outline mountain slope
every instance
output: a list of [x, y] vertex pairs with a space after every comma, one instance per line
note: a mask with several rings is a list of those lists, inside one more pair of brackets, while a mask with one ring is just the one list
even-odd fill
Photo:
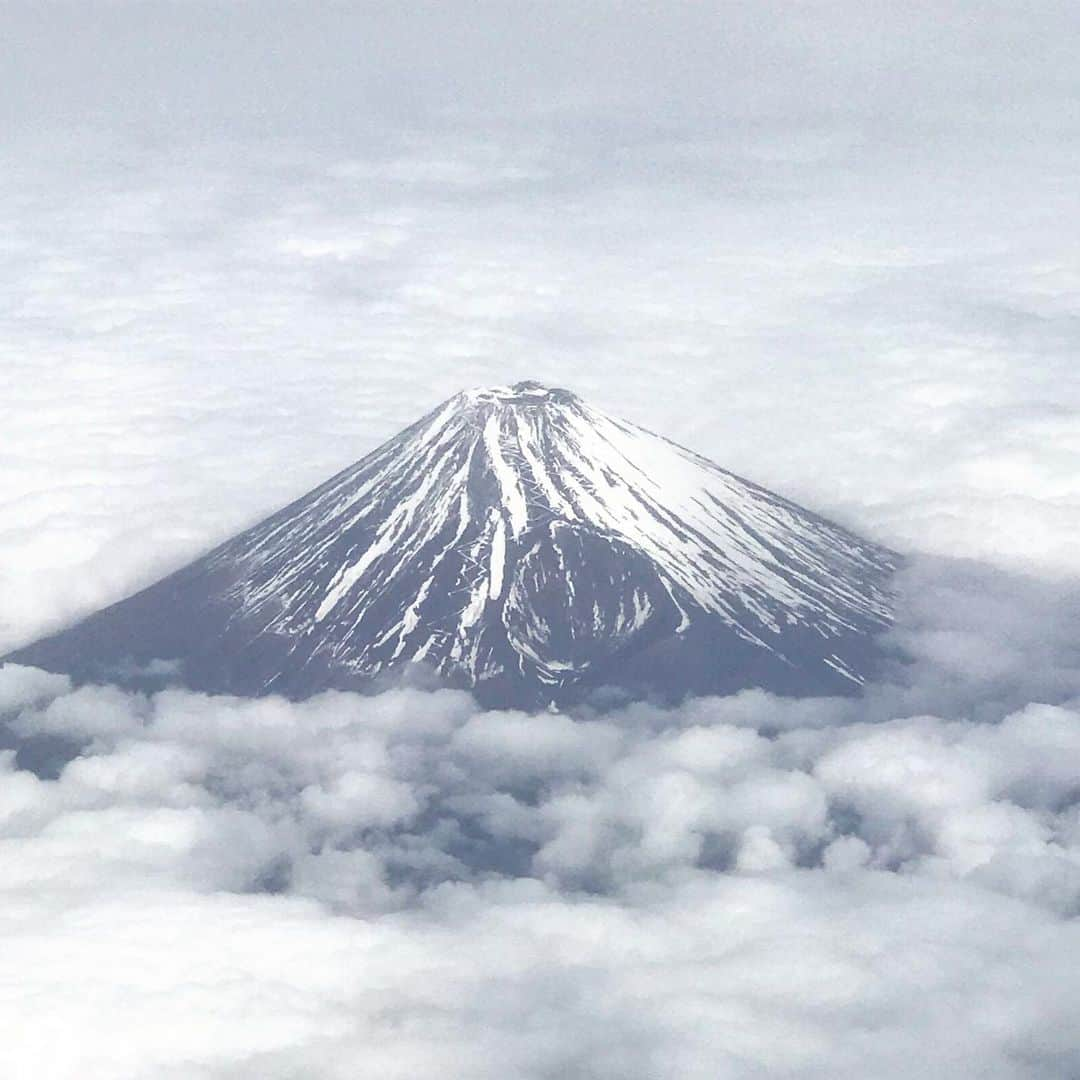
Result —
[[300, 696], [331, 686], [356, 687], [408, 663], [418, 663], [491, 703], [524, 705], [568, 701], [608, 684], [669, 699], [754, 685], [789, 693], [852, 692], [876, 661], [873, 636], [890, 622], [889, 580], [897, 557], [652, 433], [594, 409], [567, 391], [522, 382], [516, 386], [463, 392], [316, 490], [161, 583], [9, 658], [89, 678], [145, 674], [151, 661], [173, 660], [184, 683], [204, 689]]

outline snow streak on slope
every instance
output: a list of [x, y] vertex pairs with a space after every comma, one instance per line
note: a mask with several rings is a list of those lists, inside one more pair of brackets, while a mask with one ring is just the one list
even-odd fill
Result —
[[805, 665], [808, 640], [815, 665], [854, 685], [862, 679], [857, 665], [830, 644], [881, 630], [891, 618], [888, 577], [896, 562], [889, 553], [639, 427], [608, 417], [566, 391], [525, 384], [463, 393], [299, 502], [214, 552], [204, 563], [208, 574], [228, 570], [235, 619], [288, 639], [296, 662], [328, 664], [371, 675], [401, 660], [422, 660], [475, 686], [487, 679], [528, 676], [554, 688], [657, 639], [676, 639], [700, 626], [722, 627], [747, 646], [773, 654], [783, 665]]

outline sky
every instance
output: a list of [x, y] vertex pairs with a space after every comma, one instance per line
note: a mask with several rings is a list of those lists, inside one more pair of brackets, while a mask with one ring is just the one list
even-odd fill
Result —
[[36, 776], [7, 751], [0, 794], [0, 1022], [6, 1078], [414, 1077], [898, 1076], [1074, 1077], [1080, 1069], [1077, 914], [1080, 910], [1080, 539], [1080, 258], [1076, 249], [1080, 16], [1072, 3], [415, 3], [113, 2], [0, 5], [0, 653], [152, 582], [328, 477], [461, 388], [538, 378], [660, 433], [910, 556], [895, 635], [913, 662], [857, 704], [756, 694], [576, 718], [481, 712], [464, 694], [400, 689], [369, 699], [334, 694], [296, 705], [83, 687], [28, 669], [0, 669], [0, 710], [19, 739], [65, 739], [75, 756], [59, 775]]

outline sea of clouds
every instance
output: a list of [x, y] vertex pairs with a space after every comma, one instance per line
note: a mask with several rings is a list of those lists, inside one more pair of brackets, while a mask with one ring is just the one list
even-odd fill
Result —
[[[917, 592], [896, 633], [909, 645], [911, 662], [861, 699], [780, 699], [760, 691], [690, 701], [673, 710], [642, 703], [564, 714], [481, 711], [464, 692], [398, 687], [370, 696], [330, 692], [299, 703], [210, 697], [175, 688], [150, 696], [110, 686], [72, 687], [65, 677], [11, 665], [0, 669], [0, 703], [12, 748], [0, 753], [0, 995], [6, 1077], [465, 1077], [909, 1077], [1066, 1078], [1080, 1069], [1076, 1022], [1080, 985], [1080, 650], [1071, 623], [1053, 621], [1054, 604], [1035, 587], [967, 568], [980, 601], [920, 609], [927, 593], [956, 586], [957, 567], [924, 565], [906, 586]], [[1043, 631], [1007, 641], [987, 614], [1024, 601]], [[1024, 678], [1053, 689], [1053, 702], [1018, 703]]]
[[72, 686], [61, 675], [0, 667], [0, 1074], [7, 1080], [295, 1080], [313, 1078], [934, 1078], [1069, 1080], [1080, 1074], [1080, 365], [1077, 161], [1078, 22], [1073, 5], [722, 4], [718, 5], [147, 3], [3, 5], [0, 181], [0, 654], [143, 586], [325, 479], [462, 387], [537, 378], [572, 390], [910, 555], [893, 640], [908, 658], [860, 700], [784, 700], [753, 692], [662, 709], [645, 702], [537, 716], [480, 710], [466, 694], [401, 686], [373, 696], [327, 694], [299, 704]]

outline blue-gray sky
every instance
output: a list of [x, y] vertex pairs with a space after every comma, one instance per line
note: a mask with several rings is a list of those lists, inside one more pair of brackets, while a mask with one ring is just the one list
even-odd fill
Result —
[[[1080, 17], [1071, 3], [498, 4], [44, 3], [0, 6], [0, 651], [128, 593], [322, 480], [461, 387], [531, 378], [563, 385], [896, 548], [926, 554], [909, 576], [898, 634], [915, 659], [906, 687], [878, 688], [867, 707], [744, 696], [659, 716], [641, 708], [588, 724], [478, 713], [463, 697], [415, 694], [254, 706], [176, 693], [151, 704], [116, 689], [72, 692], [60, 680], [9, 669], [0, 680], [0, 713], [19, 713], [21, 730], [85, 737], [86, 752], [54, 783], [10, 767], [0, 791], [0, 1009], [5, 1077], [356, 1077], [358, 1060], [383, 1076], [906, 1076], [1064, 1077], [1079, 1070], [1076, 914], [1080, 900], [1075, 579], [1080, 571], [1080, 256], [1074, 239], [1080, 158]], [[431, 808], [527, 851], [527, 871], [495, 877], [446, 855], [454, 846]], [[403, 886], [390, 867], [407, 847], [423, 886]]]

